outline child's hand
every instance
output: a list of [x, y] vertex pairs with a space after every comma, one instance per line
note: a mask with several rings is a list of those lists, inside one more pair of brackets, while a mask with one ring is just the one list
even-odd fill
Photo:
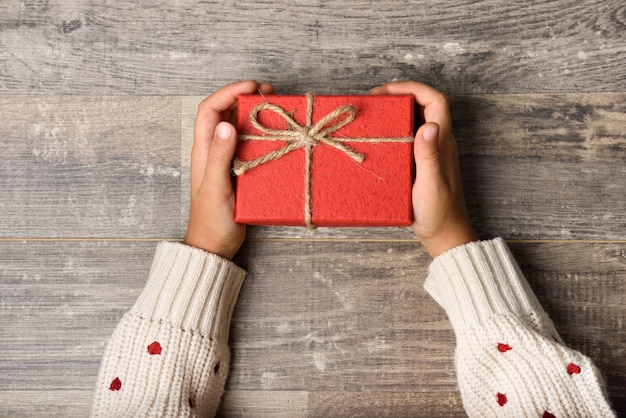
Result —
[[198, 108], [194, 131], [194, 140], [191, 157], [191, 202], [188, 226], [184, 244], [202, 249], [228, 259], [232, 258], [242, 245], [245, 237], [245, 225], [234, 223], [234, 214], [235, 198], [230, 176], [231, 164], [235, 153], [237, 142], [236, 130], [232, 124], [236, 117], [235, 108], [238, 94], [250, 94], [258, 91], [264, 94], [273, 94], [273, 87], [268, 84], [260, 84], [254, 81], [247, 81], [227, 85], [202, 101]]
[[415, 138], [414, 151], [416, 163], [416, 178], [412, 192], [414, 222], [412, 226], [417, 237], [433, 257], [455, 247], [478, 239], [469, 221], [463, 194], [457, 147], [451, 132], [451, 118], [447, 97], [436, 89], [420, 83], [408, 81], [389, 83], [372, 89], [370, 93], [375, 95], [392, 94], [409, 94], [414, 95], [425, 123], [418, 130]]

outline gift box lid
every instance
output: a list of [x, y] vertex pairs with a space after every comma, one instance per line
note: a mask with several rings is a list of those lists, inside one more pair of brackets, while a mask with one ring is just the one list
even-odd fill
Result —
[[238, 103], [238, 132], [240, 136], [236, 157], [235, 169], [239, 171], [236, 188], [236, 205], [235, 218], [237, 222], [256, 225], [379, 226], [404, 226], [412, 224], [411, 191], [413, 175], [414, 96], [318, 96], [240, 95]]

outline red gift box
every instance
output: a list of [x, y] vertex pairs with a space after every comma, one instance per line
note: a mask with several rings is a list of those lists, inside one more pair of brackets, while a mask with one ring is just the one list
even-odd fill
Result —
[[240, 95], [238, 99], [238, 125], [239, 141], [234, 168], [237, 177], [235, 220], [240, 223], [256, 225], [317, 226], [406, 226], [412, 224], [411, 192], [413, 168], [413, 154], [414, 96], [314, 96], [308, 93], [306, 96]]

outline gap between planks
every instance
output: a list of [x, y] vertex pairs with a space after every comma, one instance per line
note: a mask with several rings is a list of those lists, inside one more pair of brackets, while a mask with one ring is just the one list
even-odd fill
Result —
[[[0, 242], [158, 242], [162, 241], [183, 242], [183, 238], [98, 238], [94, 237], [78, 238], [69, 237], [67, 238], [35, 238], [0, 238]], [[357, 238], [249, 238], [247, 242], [346, 242], [365, 243], [369, 242], [376, 243], [387, 243], [418, 242], [417, 239], [405, 239], [365, 238], [361, 239]], [[557, 239], [504, 239], [506, 243], [513, 244], [626, 244], [626, 240], [611, 240], [565, 239], [561, 240]]]

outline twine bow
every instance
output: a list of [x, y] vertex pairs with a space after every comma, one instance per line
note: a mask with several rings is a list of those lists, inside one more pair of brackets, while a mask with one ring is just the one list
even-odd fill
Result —
[[[306, 226], [310, 229], [314, 229], [311, 212], [311, 170], [313, 146], [323, 143], [333, 147], [343, 152], [356, 162], [361, 163], [365, 160], [365, 156], [341, 142], [411, 142], [414, 137], [384, 138], [335, 138], [330, 135], [352, 122], [357, 116], [357, 109], [351, 105], [340, 106], [313, 125], [312, 120], [314, 97], [313, 93], [307, 93], [306, 125], [300, 125], [295, 119], [279, 106], [265, 102], [256, 106], [250, 113], [250, 121], [253, 127], [266, 135], [240, 135], [238, 140], [256, 140], [285, 141], [286, 145], [281, 148], [249, 161], [234, 160], [233, 173], [238, 177], [247, 171], [270, 161], [276, 160], [291, 152], [301, 148], [305, 149], [305, 179], [304, 214]], [[258, 114], [264, 110], [272, 111], [284, 119], [288, 126], [288, 130], [270, 128], [263, 125], [258, 121]]]

